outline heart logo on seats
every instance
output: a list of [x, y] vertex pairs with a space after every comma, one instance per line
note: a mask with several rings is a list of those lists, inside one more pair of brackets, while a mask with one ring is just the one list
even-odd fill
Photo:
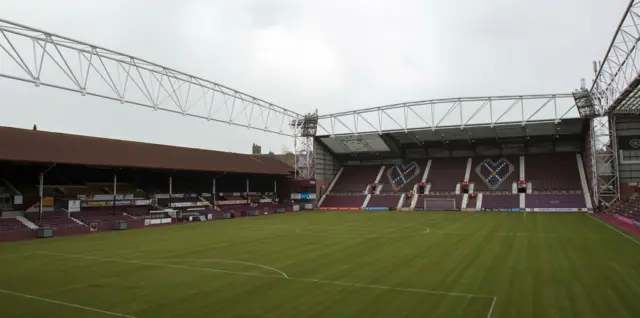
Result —
[[494, 190], [498, 188], [510, 175], [514, 171], [514, 167], [508, 160], [504, 158], [494, 161], [488, 158], [478, 164], [475, 169], [477, 174], [489, 188]]
[[420, 175], [420, 167], [415, 161], [405, 165], [395, 165], [387, 169], [387, 176], [390, 183], [394, 190], [398, 191], [402, 187], [409, 183]]

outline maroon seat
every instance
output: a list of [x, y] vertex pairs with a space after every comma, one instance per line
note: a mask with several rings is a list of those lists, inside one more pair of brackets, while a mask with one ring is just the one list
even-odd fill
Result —
[[575, 153], [557, 153], [555, 154], [533, 155], [526, 157], [525, 174], [527, 182], [531, 182], [533, 191], [561, 191], [582, 190], [577, 162]]
[[379, 165], [368, 165], [366, 166], [345, 166], [342, 173], [334, 185], [331, 191], [333, 193], [364, 193], [368, 185], [373, 184], [381, 168]]
[[71, 214], [72, 217], [77, 219], [81, 221], [86, 224], [97, 222], [101, 222], [110, 221], [114, 222], [119, 221], [126, 221], [134, 219], [129, 216], [124, 214], [125, 210], [121, 207], [116, 207], [115, 212], [113, 207], [97, 207], [95, 208], [87, 208], [80, 212], [76, 212]]
[[520, 204], [519, 195], [494, 195], [484, 194], [482, 200], [482, 209], [516, 209], [520, 208]]
[[322, 207], [361, 207], [364, 202], [366, 195], [334, 195], [328, 194], [322, 204]]
[[379, 182], [382, 186], [381, 193], [407, 193], [412, 191], [415, 185], [419, 183], [426, 168], [426, 162], [411, 162], [404, 165], [394, 165], [386, 166], [383, 174]]
[[28, 227], [21, 222], [15, 218], [2, 218], [4, 219], [0, 219], [0, 231], [6, 232], [13, 231], [19, 231], [30, 230]]
[[54, 229], [63, 228], [84, 227], [85, 225], [77, 223], [66, 215], [66, 213], [52, 212], [44, 212], [42, 218], [42, 222], [40, 223], [39, 217], [38, 213], [28, 213], [24, 215], [34, 223], [42, 227], [49, 227]]
[[[516, 156], [508, 156], [504, 157], [481, 157], [473, 158], [470, 174], [469, 182], [474, 183], [474, 192], [512, 192], [512, 183], [519, 180], [520, 159]], [[491, 175], [494, 171], [496, 175]]]
[[464, 179], [468, 158], [448, 158], [446, 159], [433, 159], [427, 179], [427, 181], [431, 183], [431, 187], [430, 192], [447, 192], [451, 193], [455, 192], [456, 184]]
[[586, 206], [584, 196], [583, 194], [558, 194], [554, 195], [526, 195], [526, 208], [538, 208], [551, 209], [556, 208], [560, 209], [573, 208], [585, 208]]
[[395, 193], [390, 195], [388, 194], [372, 195], [366, 207], [388, 207], [392, 209], [396, 209], [400, 198], [401, 194], [395, 194]]

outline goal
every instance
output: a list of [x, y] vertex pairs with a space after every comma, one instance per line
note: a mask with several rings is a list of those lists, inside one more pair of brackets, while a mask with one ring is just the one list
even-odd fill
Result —
[[432, 198], [434, 197], [428, 198], [424, 198], [424, 210], [441, 211], [456, 211], [457, 207], [455, 198]]

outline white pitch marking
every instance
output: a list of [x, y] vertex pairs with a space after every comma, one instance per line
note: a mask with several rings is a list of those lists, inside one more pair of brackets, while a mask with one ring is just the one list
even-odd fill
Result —
[[490, 307], [489, 314], [488, 312], [487, 318], [490, 318], [494, 309], [494, 306], [497, 300], [497, 296], [496, 298], [494, 295], [492, 303]]
[[216, 259], [197, 259], [185, 258], [187, 259], [179, 258], [168, 258], [164, 259], [157, 259], [161, 261], [167, 260], [182, 261], [203, 261], [212, 262], [233, 263], [254, 266], [266, 269], [277, 272], [286, 278], [289, 278], [287, 274], [282, 271], [272, 267], [255, 263], [239, 261], [232, 260]]
[[38, 252], [36, 253], [73, 258], [91, 259], [98, 260], [115, 262], [135, 264], [151, 266], [159, 266], [171, 268], [186, 269], [213, 272], [225, 273], [243, 275], [251, 276], [272, 277], [281, 277], [281, 275], [269, 275], [253, 273], [246, 272], [232, 271], [216, 269], [196, 267], [180, 265], [167, 264], [151, 262], [131, 260], [124, 260], [109, 258], [97, 257], [82, 255], [67, 254], [46, 252]]
[[90, 311], [97, 312], [114, 316], [124, 317], [131, 318], [136, 318], [136, 317], [128, 315], [111, 312], [90, 307], [73, 304], [54, 300], [20, 293], [15, 292], [2, 289], [0, 289], [0, 293], [2, 293], [21, 297], [38, 300], [51, 303], [82, 309]]
[[79, 255], [43, 252], [36, 252], [42, 254], [54, 255], [72, 258], [94, 259], [98, 260], [145, 265], [162, 267], [188, 269], [215, 272], [227, 273], [232, 274], [261, 277], [285, 279], [291, 280], [330, 284], [359, 287], [378, 289], [384, 289], [411, 292], [457, 296], [481, 298], [496, 298], [495, 296], [461, 293], [448, 292], [422, 289], [404, 288], [379, 285], [374, 285], [353, 283], [334, 281], [305, 278], [288, 277], [286, 278], [280, 275], [271, 275], [221, 270], [210, 269], [186, 266], [174, 265], [159, 263], [140, 261], [127, 260]]
[[[404, 227], [396, 228], [391, 230], [377, 229], [344, 229], [348, 232], [353, 231], [379, 231], [382, 233], [390, 233], [388, 234], [407, 232], [405, 231], [398, 231], [396, 230], [405, 227], [413, 227], [423, 229], [425, 230], [421, 232], [411, 233], [404, 234], [407, 235], [414, 235], [430, 233], [431, 229], [426, 227], [409, 225], [402, 226]], [[297, 233], [309, 235], [316, 235], [321, 236], [338, 234], [344, 236], [344, 234], [340, 233], [334, 233], [330, 234], [324, 233], [316, 233], [301, 231], [298, 227], [296, 230]], [[346, 235], [352, 237], [362, 237], [362, 235]], [[332, 228], [335, 229], [341, 229], [339, 228]]]
[[622, 235], [628, 239], [632, 241], [636, 244], [640, 245], [640, 242], [637, 240], [633, 238], [616, 228], [612, 226], [598, 218], [593, 216], [590, 214], [585, 214], [587, 215], [591, 218], [597, 221], [611, 229]]

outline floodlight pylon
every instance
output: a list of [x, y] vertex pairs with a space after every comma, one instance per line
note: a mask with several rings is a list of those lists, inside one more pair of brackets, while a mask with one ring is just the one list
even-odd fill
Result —
[[315, 112], [304, 115], [293, 120], [290, 125], [293, 129], [294, 141], [294, 171], [296, 179], [315, 179], [315, 161], [314, 140], [317, 134], [318, 124], [318, 113], [316, 109]]

